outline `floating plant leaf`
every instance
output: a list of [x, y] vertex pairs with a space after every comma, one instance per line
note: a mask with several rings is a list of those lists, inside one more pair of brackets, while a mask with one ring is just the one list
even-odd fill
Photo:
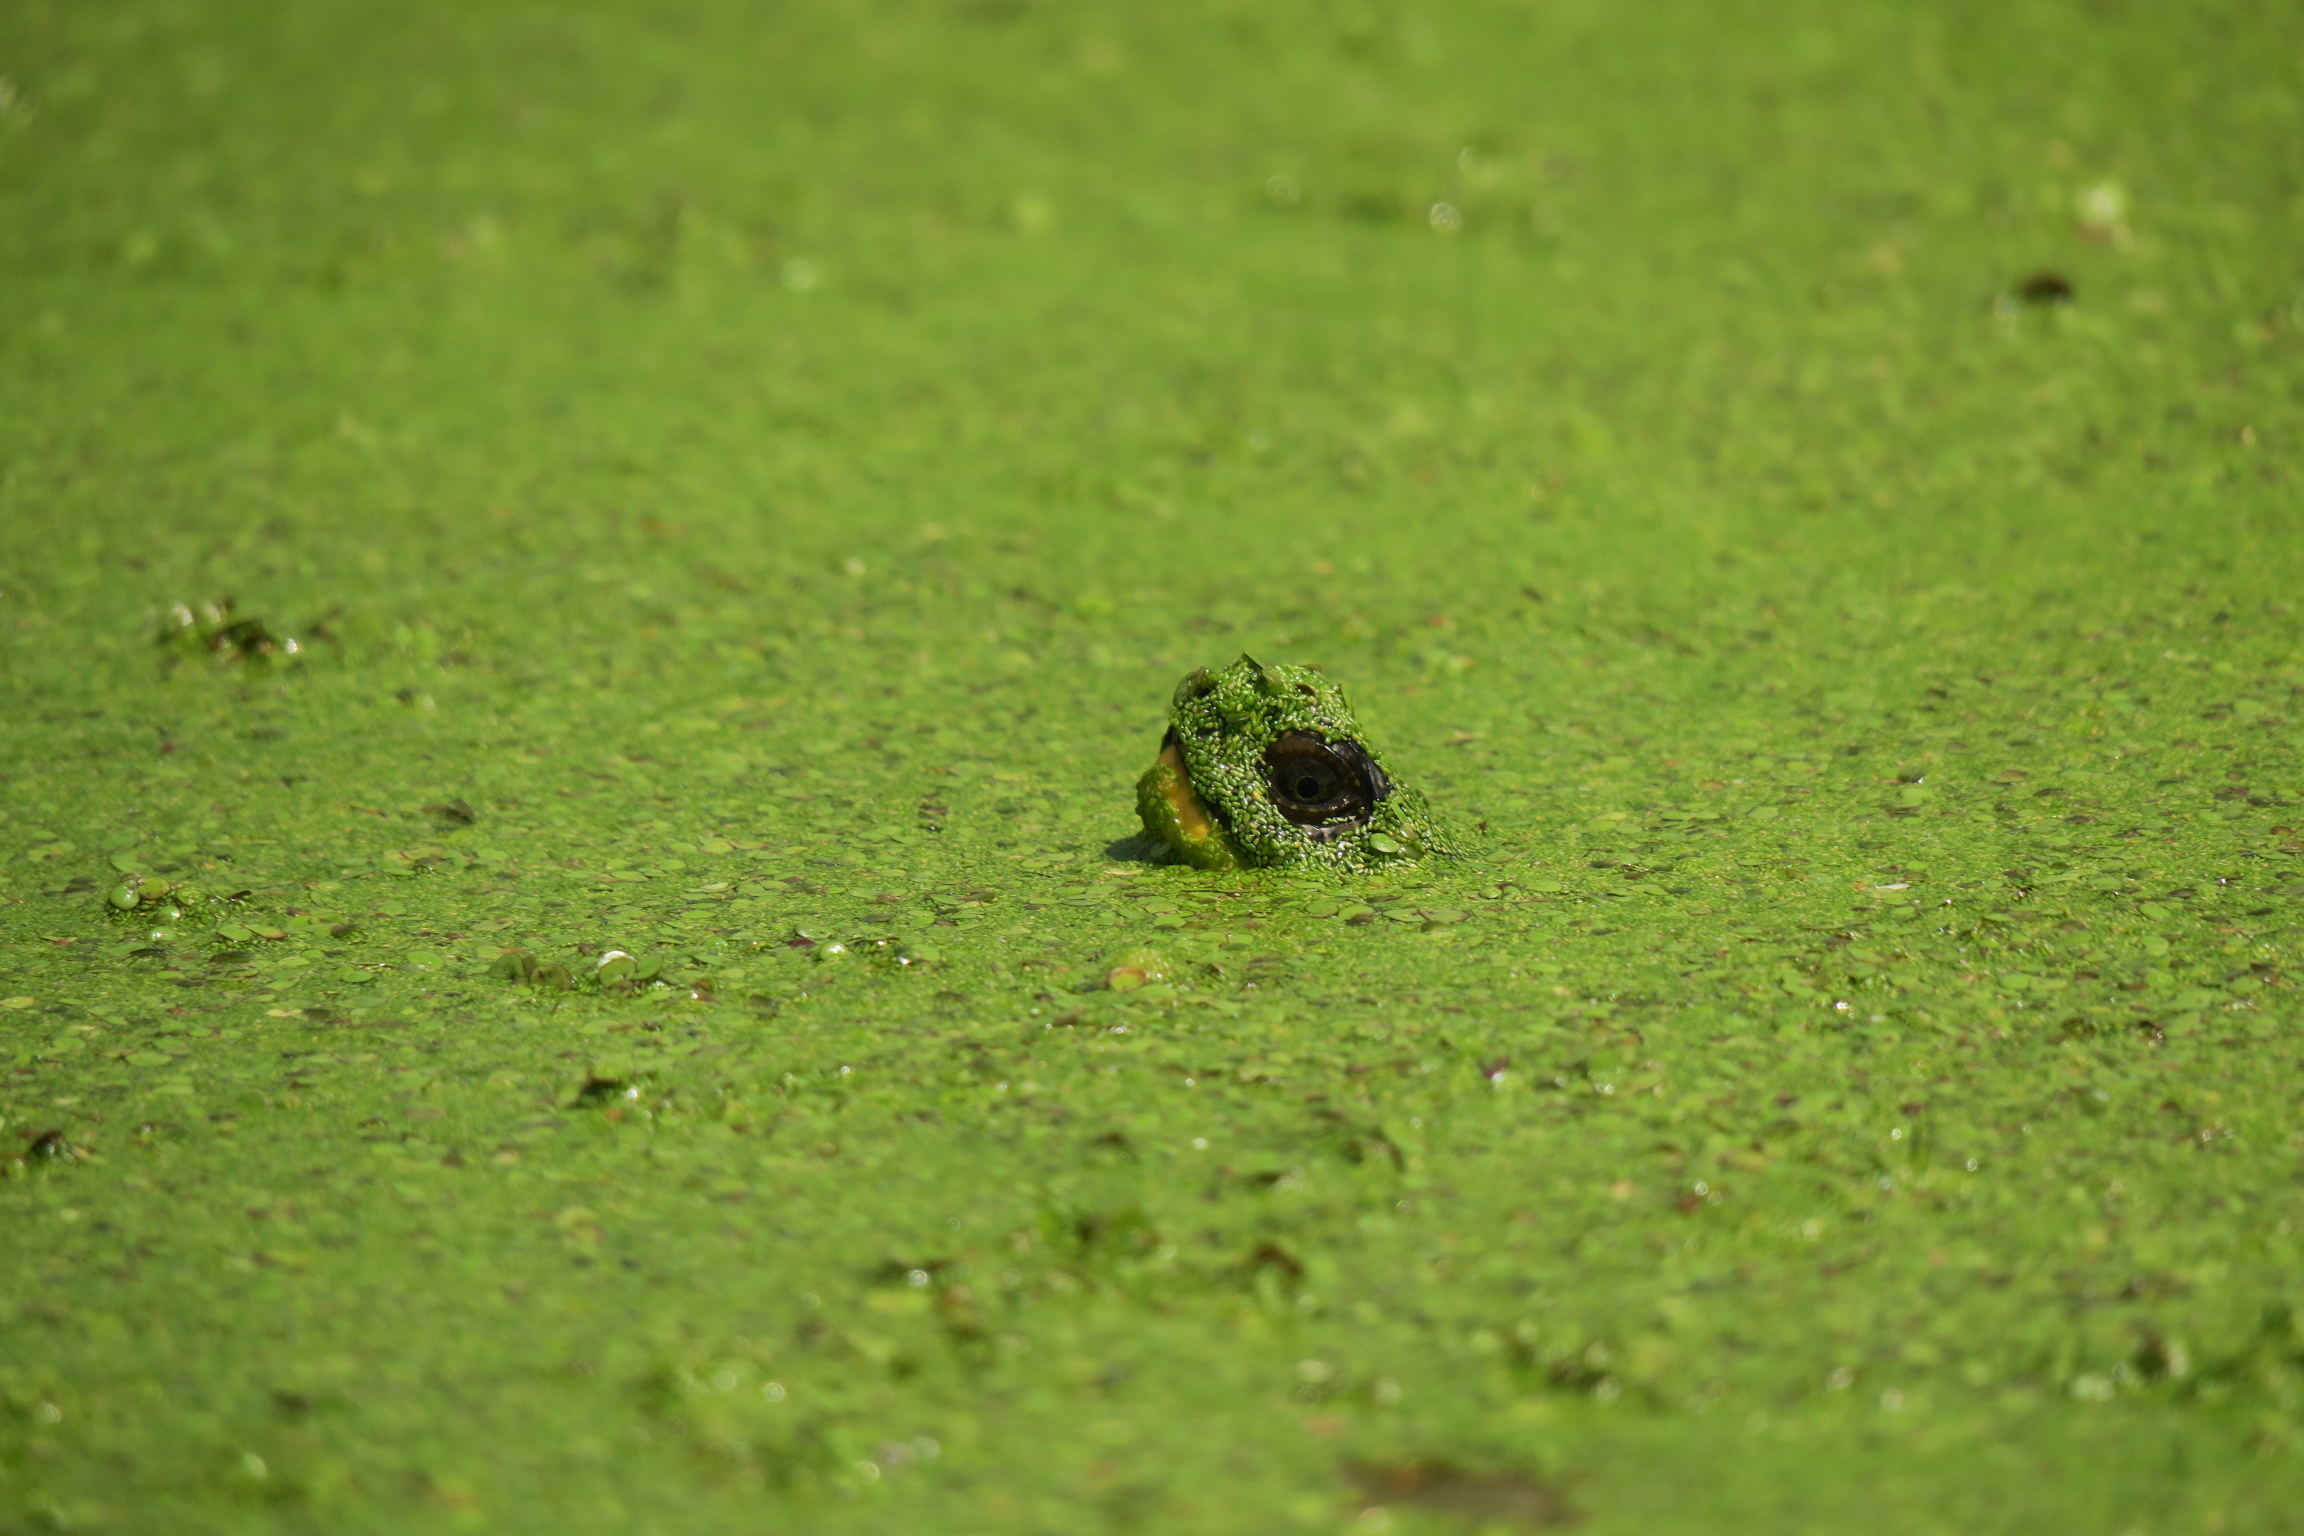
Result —
[[521, 950], [513, 949], [504, 952], [488, 967], [488, 974], [499, 979], [518, 982], [532, 980], [538, 967], [534, 958]]

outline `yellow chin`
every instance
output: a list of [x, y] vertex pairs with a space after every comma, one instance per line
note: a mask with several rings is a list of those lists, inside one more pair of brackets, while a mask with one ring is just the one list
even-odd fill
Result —
[[1237, 848], [1198, 796], [1178, 747], [1169, 744], [1138, 782], [1138, 809], [1147, 837], [1177, 861], [1203, 869], [1226, 869], [1243, 867]]

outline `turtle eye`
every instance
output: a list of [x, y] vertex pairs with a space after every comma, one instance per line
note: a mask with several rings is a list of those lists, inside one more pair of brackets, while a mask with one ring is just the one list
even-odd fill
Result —
[[1306, 731], [1283, 734], [1264, 754], [1265, 776], [1274, 806], [1293, 824], [1331, 830], [1365, 822], [1390, 785], [1357, 742], [1330, 743]]

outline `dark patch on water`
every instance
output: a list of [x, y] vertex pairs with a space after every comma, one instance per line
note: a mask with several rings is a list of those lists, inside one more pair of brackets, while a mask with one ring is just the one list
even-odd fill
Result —
[[627, 1079], [615, 1076], [588, 1075], [572, 1097], [576, 1106], [595, 1107], [625, 1098], [631, 1087]]
[[2074, 286], [2065, 275], [2050, 269], [2043, 269], [2028, 276], [2017, 285], [2015, 292], [2019, 299], [2029, 304], [2064, 305], [2072, 303], [2077, 295]]
[[235, 600], [228, 596], [198, 606], [175, 604], [160, 627], [157, 642], [174, 656], [206, 653], [221, 662], [262, 663], [279, 656], [293, 656], [301, 649], [295, 639], [275, 633], [261, 617], [235, 615]]
[[1110, 861], [1124, 863], [1154, 863], [1159, 861], [1159, 845], [1141, 834], [1133, 834], [1108, 843], [1102, 851], [1103, 857]]
[[1393, 1464], [1356, 1463], [1346, 1466], [1345, 1473], [1360, 1495], [1379, 1506], [1408, 1507], [1461, 1520], [1478, 1529], [1540, 1530], [1577, 1522], [1579, 1516], [1559, 1492], [1530, 1474], [1511, 1471], [1481, 1471], [1462, 1468], [1442, 1459]]
[[1259, 1244], [1241, 1263], [1240, 1268], [1244, 1277], [1252, 1280], [1260, 1272], [1267, 1269], [1273, 1270], [1290, 1281], [1301, 1281], [1306, 1273], [1304, 1263], [1293, 1254], [1277, 1243], [1267, 1241]]
[[36, 1135], [28, 1144], [23, 1155], [25, 1161], [67, 1163], [79, 1161], [83, 1155], [60, 1130], [49, 1130]]

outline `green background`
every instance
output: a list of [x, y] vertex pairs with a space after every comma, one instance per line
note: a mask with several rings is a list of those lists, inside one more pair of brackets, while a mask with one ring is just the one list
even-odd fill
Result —
[[[2304, 1470], [2296, 991], [2283, 966], [2304, 931], [2297, 468], [2304, 413], [2304, 20], [2281, 4], [1372, 3], [246, 4], [14, 1], [0, 17], [0, 1449], [0, 1530], [1088, 1532], [2228, 1532], [2289, 1529]], [[1322, 664], [1474, 851], [1388, 883], [1198, 874], [1116, 858], [1176, 677], [1239, 654]], [[660, 969], [638, 996], [534, 988], [490, 973], [507, 947], [574, 969], [616, 946]], [[209, 653], [168, 614], [230, 598], [299, 651]], [[180, 920], [105, 904], [123, 874], [207, 890]]]

